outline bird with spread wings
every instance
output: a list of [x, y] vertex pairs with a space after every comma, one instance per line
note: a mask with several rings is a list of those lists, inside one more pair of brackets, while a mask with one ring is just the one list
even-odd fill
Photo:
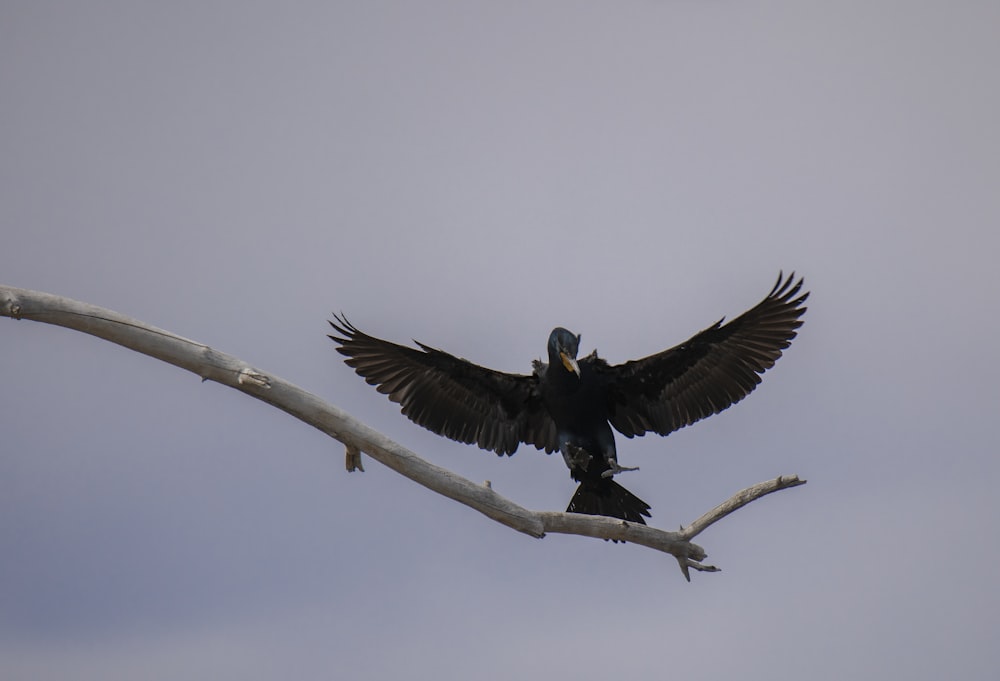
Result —
[[614, 474], [631, 469], [619, 466], [612, 428], [628, 438], [652, 432], [663, 436], [723, 410], [747, 396], [760, 382], [762, 373], [772, 367], [796, 335], [808, 295], [793, 275], [781, 276], [763, 301], [725, 324], [722, 319], [677, 346], [644, 358], [611, 366], [595, 352], [578, 359], [580, 336], [557, 326], [548, 339], [548, 363], [535, 360], [532, 374], [522, 375], [491, 370], [418, 342], [419, 350], [366, 335], [341, 316], [330, 322], [337, 335], [331, 335], [347, 364], [376, 389], [400, 405], [402, 413], [417, 424], [443, 436], [504, 455], [512, 455], [522, 442], [549, 453], [560, 451], [578, 487], [566, 511], [609, 516], [644, 524], [651, 507], [613, 480]]

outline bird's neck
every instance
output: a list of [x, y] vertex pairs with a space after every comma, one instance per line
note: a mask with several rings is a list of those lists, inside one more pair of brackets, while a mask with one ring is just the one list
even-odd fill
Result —
[[574, 388], [578, 386], [580, 377], [573, 372], [566, 369], [558, 353], [550, 353], [547, 374], [547, 378], [551, 381], [565, 388]]

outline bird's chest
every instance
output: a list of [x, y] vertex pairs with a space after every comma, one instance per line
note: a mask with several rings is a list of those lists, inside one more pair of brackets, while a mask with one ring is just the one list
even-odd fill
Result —
[[594, 380], [588, 380], [586, 372], [580, 380], [573, 375], [567, 379], [548, 383], [543, 391], [543, 399], [549, 412], [559, 429], [581, 432], [588, 432], [607, 424], [606, 393], [602, 385]]

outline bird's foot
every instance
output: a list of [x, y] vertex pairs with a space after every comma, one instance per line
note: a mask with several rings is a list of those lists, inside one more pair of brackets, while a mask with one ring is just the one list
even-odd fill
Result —
[[572, 444], [567, 444], [563, 449], [562, 453], [566, 464], [571, 470], [576, 468], [581, 470], [586, 471], [593, 457], [583, 448]]
[[608, 459], [608, 463], [610, 467], [609, 470], [602, 472], [602, 478], [610, 478], [622, 472], [635, 471], [639, 470], [639, 467], [623, 467], [619, 465], [616, 459]]

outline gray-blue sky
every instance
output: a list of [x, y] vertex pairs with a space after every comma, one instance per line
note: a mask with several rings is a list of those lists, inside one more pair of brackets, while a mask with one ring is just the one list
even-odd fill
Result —
[[526, 372], [554, 324], [568, 325], [612, 362], [650, 354], [758, 301], [782, 267], [803, 272], [813, 293], [803, 333], [756, 393], [735, 409], [664, 439], [619, 440], [622, 464], [642, 466], [628, 481], [664, 528], [690, 520], [740, 487], [783, 473], [799, 473], [810, 485], [768, 498], [712, 528], [701, 540], [724, 572], [683, 582], [672, 560], [643, 549], [563, 536], [532, 541], [372, 464], [364, 475], [345, 474], [339, 445], [260, 403], [101, 341], [28, 322], [0, 322], [0, 658], [5, 678], [287, 678], [288, 673], [356, 679], [677, 676], [774, 678], [993, 678], [1000, 607], [992, 579], [998, 511], [996, 315], [1000, 161], [998, 6], [972, 2], [565, 2], [538, 3], [4, 3], [0, 10], [0, 281], [102, 304], [222, 349], [315, 391], [415, 450], [532, 508], [562, 509], [574, 488], [560, 461], [526, 448], [509, 460], [440, 439], [412, 425], [341, 363], [324, 333], [330, 311], [344, 310], [364, 330], [401, 341], [413, 337], [498, 369]]

